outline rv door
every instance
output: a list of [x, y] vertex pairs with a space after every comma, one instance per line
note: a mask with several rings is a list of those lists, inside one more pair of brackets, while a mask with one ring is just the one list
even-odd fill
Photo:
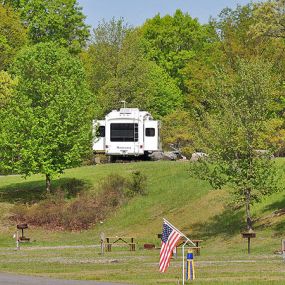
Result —
[[103, 120], [94, 120], [93, 123], [93, 132], [94, 136], [93, 145], [93, 151], [95, 152], [104, 153], [105, 151], [105, 135], [106, 137], [105, 130], [105, 121]]

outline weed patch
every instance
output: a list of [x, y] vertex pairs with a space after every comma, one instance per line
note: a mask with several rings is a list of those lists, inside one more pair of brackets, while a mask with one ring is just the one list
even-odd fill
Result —
[[[20, 223], [28, 223], [28, 224], [49, 229], [66, 230], [84, 230], [89, 228], [100, 221], [106, 219], [110, 213], [112, 213], [129, 199], [139, 194], [145, 194], [145, 182], [146, 178], [140, 173], [135, 172], [129, 180], [117, 174], [109, 175], [99, 186], [99, 190], [96, 194], [84, 191], [77, 193], [78, 183], [73, 186], [71, 182], [67, 185], [69, 192], [60, 186], [53, 194], [48, 194], [45, 199], [31, 205], [25, 204], [17, 204], [12, 209], [10, 219], [15, 222]], [[77, 194], [76, 198], [70, 198]]]

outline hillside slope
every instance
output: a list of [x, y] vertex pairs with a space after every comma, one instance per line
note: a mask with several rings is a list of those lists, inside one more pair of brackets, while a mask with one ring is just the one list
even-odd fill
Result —
[[[161, 275], [157, 269], [159, 251], [143, 251], [143, 243], [155, 243], [159, 248], [160, 242], [157, 235], [161, 230], [163, 216], [192, 238], [203, 239], [201, 252], [201, 256], [195, 257], [197, 266], [197, 284], [285, 284], [284, 263], [281, 257], [272, 253], [280, 248], [280, 239], [285, 237], [285, 217], [280, 210], [285, 208], [285, 193], [276, 193], [253, 206], [252, 210], [256, 219], [255, 228], [257, 236], [252, 242], [252, 256], [247, 256], [247, 241], [241, 238], [240, 232], [244, 229], [244, 210], [235, 211], [227, 205], [230, 199], [227, 189], [214, 190], [205, 182], [190, 177], [188, 162], [143, 162], [139, 163], [114, 164], [90, 166], [67, 170], [64, 175], [53, 181], [53, 187], [72, 192], [74, 196], [79, 191], [98, 191], [98, 186], [109, 174], [116, 173], [127, 177], [136, 169], [147, 175], [148, 191], [147, 196], [137, 196], [117, 210], [109, 213], [107, 219], [88, 230], [79, 232], [61, 231], [49, 231], [42, 228], [30, 227], [25, 233], [33, 242], [21, 245], [21, 251], [15, 251], [15, 241], [12, 237], [16, 227], [7, 218], [14, 203], [35, 203], [42, 199], [44, 191], [44, 176], [36, 175], [25, 180], [18, 176], [0, 177], [0, 223], [1, 227], [0, 244], [0, 271], [58, 278], [112, 281], [134, 284], [177, 284], [181, 277], [181, 254], [179, 250], [178, 260], [173, 260], [167, 274]], [[107, 236], [134, 236], [139, 250], [135, 252], [115, 248], [111, 253], [100, 256], [99, 238], [102, 231]]]
[[[114, 212], [110, 212], [107, 220], [91, 229], [80, 234], [80, 240], [84, 235], [85, 242], [90, 243], [102, 231], [110, 235], [133, 235], [141, 240], [157, 241], [156, 234], [161, 231], [162, 217], [167, 218], [187, 234], [194, 237], [211, 238], [232, 238], [239, 234], [244, 227], [243, 218], [243, 208], [239, 211], [234, 211], [227, 206], [230, 197], [226, 190], [212, 190], [208, 183], [190, 177], [188, 163], [184, 162], [148, 162], [117, 164], [110, 164], [90, 166], [67, 170], [65, 174], [53, 182], [54, 188], [63, 187], [69, 187], [74, 183], [79, 186], [81, 191], [96, 191], [96, 187], [107, 176], [115, 173], [124, 176], [129, 176], [132, 171], [139, 170], [147, 176], [147, 196], [136, 196], [120, 209]], [[0, 194], [1, 208], [0, 215], [4, 232], [10, 235], [14, 227], [7, 220], [7, 213], [13, 203], [31, 203], [40, 200], [44, 191], [44, 176], [36, 175], [25, 180], [18, 176], [0, 177]], [[281, 236], [284, 231], [284, 216], [273, 216], [273, 212], [279, 209], [285, 208], [285, 202], [284, 193], [276, 193], [255, 206], [253, 210], [254, 214], [258, 215], [259, 221], [256, 225], [258, 229], [266, 232], [273, 236]], [[60, 232], [47, 232], [48, 240], [55, 243], [68, 242], [76, 242], [78, 233], [70, 233], [66, 239], [66, 233]], [[42, 229], [32, 229], [33, 235], [40, 236], [36, 239], [42, 242], [41, 233]], [[91, 232], [92, 237], [88, 238]], [[267, 229], [266, 225], [271, 225]]]

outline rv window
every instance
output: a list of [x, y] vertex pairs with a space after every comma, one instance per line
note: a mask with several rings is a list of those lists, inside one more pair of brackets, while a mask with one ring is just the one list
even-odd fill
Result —
[[154, 137], [155, 135], [155, 128], [146, 128], [145, 131], [145, 135], [149, 137]]
[[99, 126], [98, 131], [99, 137], [105, 137], [105, 126]]
[[138, 140], [138, 124], [136, 123], [112, 123], [111, 126], [111, 141], [114, 142], [137, 142]]

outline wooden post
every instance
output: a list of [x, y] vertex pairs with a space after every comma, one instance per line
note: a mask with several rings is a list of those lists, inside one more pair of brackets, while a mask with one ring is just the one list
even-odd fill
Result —
[[100, 235], [101, 249], [101, 255], [104, 255], [105, 246], [104, 242], [105, 238], [105, 234], [102, 232]]
[[16, 235], [16, 249], [19, 250], [20, 250], [19, 239], [19, 233], [17, 228]]
[[250, 237], [248, 237], [248, 254], [250, 254]]
[[250, 254], [250, 240], [251, 238], [255, 238], [256, 237], [256, 233], [252, 230], [250, 231], [241, 233], [243, 238], [247, 238], [248, 240], [248, 254]]

